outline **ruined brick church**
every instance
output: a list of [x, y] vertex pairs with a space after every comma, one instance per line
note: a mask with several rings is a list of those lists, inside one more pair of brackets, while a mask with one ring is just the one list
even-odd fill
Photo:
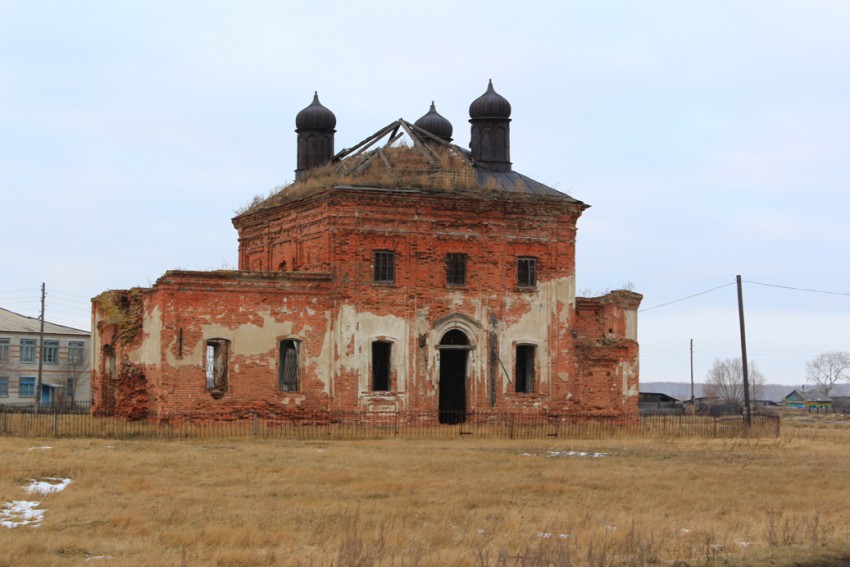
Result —
[[95, 411], [134, 418], [178, 416], [190, 411], [215, 418], [248, 411], [267, 416], [314, 414], [360, 416], [388, 413], [447, 423], [462, 422], [471, 416], [518, 412], [577, 419], [603, 419], [621, 422], [637, 419], [638, 379], [637, 309], [642, 296], [623, 290], [592, 298], [576, 297], [575, 252], [577, 221], [588, 205], [515, 171], [510, 160], [510, 103], [490, 86], [469, 106], [470, 150], [452, 144], [453, 125], [433, 107], [414, 123], [396, 120], [353, 147], [334, 153], [335, 115], [315, 99], [296, 116], [297, 164], [295, 181], [274, 195], [255, 202], [233, 219], [239, 242], [238, 270], [166, 272], [152, 287], [106, 292], [93, 299], [93, 383]]

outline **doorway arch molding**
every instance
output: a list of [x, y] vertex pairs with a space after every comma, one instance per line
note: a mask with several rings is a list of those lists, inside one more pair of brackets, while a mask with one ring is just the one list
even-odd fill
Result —
[[483, 326], [476, 320], [466, 315], [459, 313], [454, 313], [441, 318], [434, 322], [432, 329], [433, 335], [435, 339], [433, 343], [438, 350], [440, 348], [440, 344], [444, 336], [450, 331], [455, 330], [459, 330], [465, 334], [469, 341], [469, 347], [474, 351], [479, 341], [479, 334], [483, 331]]

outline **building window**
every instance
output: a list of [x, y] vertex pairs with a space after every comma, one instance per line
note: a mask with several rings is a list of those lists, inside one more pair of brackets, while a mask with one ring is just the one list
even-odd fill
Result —
[[8, 377], [0, 377], [0, 397], [9, 397], [9, 381]]
[[2, 338], [0, 341], [0, 362], [8, 362], [10, 354], [10, 339], [6, 338]]
[[35, 377], [19, 377], [19, 387], [18, 396], [21, 398], [29, 397], [30, 398], [35, 397], [35, 384], [36, 380]]
[[449, 285], [466, 285], [466, 254], [458, 253], [448, 253], [445, 260], [446, 266], [446, 283]]
[[36, 339], [20, 339], [20, 362], [25, 363], [34, 363], [36, 360]]
[[224, 396], [227, 389], [229, 340], [223, 339], [211, 339], [206, 341], [206, 351], [205, 355], [206, 367], [206, 388], [214, 398], [218, 399]]
[[75, 385], [75, 379], [72, 377], [68, 377], [66, 380], [66, 398], [70, 399], [74, 399]]
[[530, 257], [519, 257], [517, 263], [517, 283], [518, 287], [532, 288], [536, 287], [537, 275], [537, 259]]
[[83, 360], [84, 348], [84, 343], [79, 341], [70, 341], [69, 344], [68, 356], [68, 360], [69, 364], [73, 365], [82, 364]]
[[374, 282], [379, 283], [395, 283], [395, 253], [391, 251], [380, 250], [374, 252]]
[[45, 340], [43, 344], [42, 359], [45, 364], [58, 364], [59, 354], [58, 356], [59, 348], [59, 341], [53, 340]]
[[376, 341], [372, 343], [372, 391], [390, 391], [390, 371], [391, 349], [392, 343], [384, 341]]
[[298, 381], [299, 367], [299, 359], [298, 355], [299, 347], [299, 342], [295, 340], [285, 340], [280, 343], [279, 387], [281, 391], [292, 392], [298, 391], [299, 387]]
[[534, 392], [535, 371], [535, 346], [531, 345], [517, 345], [516, 350], [516, 365], [515, 388], [517, 393], [530, 393]]

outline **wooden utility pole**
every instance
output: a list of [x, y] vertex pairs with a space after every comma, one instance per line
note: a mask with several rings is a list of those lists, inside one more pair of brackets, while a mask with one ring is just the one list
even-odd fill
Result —
[[742, 359], [743, 386], [744, 388], [744, 400], [746, 411], [746, 422], [748, 428], [751, 425], [752, 419], [751, 413], [747, 357], [745, 331], [744, 314], [742, 292], [742, 284], [741, 275], [736, 276], [739, 314], [741, 345]]
[[41, 302], [40, 325], [39, 346], [37, 355], [38, 357], [38, 372], [34, 395], [35, 405], [34, 412], [38, 413], [40, 405], [41, 399], [42, 378], [43, 368], [44, 331], [45, 315], [45, 283], [42, 283], [41, 290]]
[[693, 339], [690, 339], [690, 398], [692, 406], [695, 408], [694, 377], [693, 351]]

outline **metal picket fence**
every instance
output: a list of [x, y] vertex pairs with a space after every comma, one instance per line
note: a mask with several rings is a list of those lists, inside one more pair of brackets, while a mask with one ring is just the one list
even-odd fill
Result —
[[32, 405], [7, 405], [0, 405], [0, 435], [30, 437], [161, 438], [221, 438], [256, 437], [313, 440], [377, 439], [382, 438], [486, 438], [531, 439], [560, 438], [587, 439], [625, 437], [666, 438], [686, 437], [715, 438], [778, 437], [780, 429], [780, 418], [773, 415], [755, 415], [749, 428], [741, 416], [718, 417], [669, 415], [645, 416], [628, 423], [621, 423], [591, 415], [570, 415], [516, 412], [466, 412], [454, 414], [443, 412], [322, 412], [272, 416], [250, 411], [217, 415], [213, 418], [207, 413], [185, 413], [135, 420], [122, 417], [93, 415], [85, 405], [45, 407], [36, 412]]

